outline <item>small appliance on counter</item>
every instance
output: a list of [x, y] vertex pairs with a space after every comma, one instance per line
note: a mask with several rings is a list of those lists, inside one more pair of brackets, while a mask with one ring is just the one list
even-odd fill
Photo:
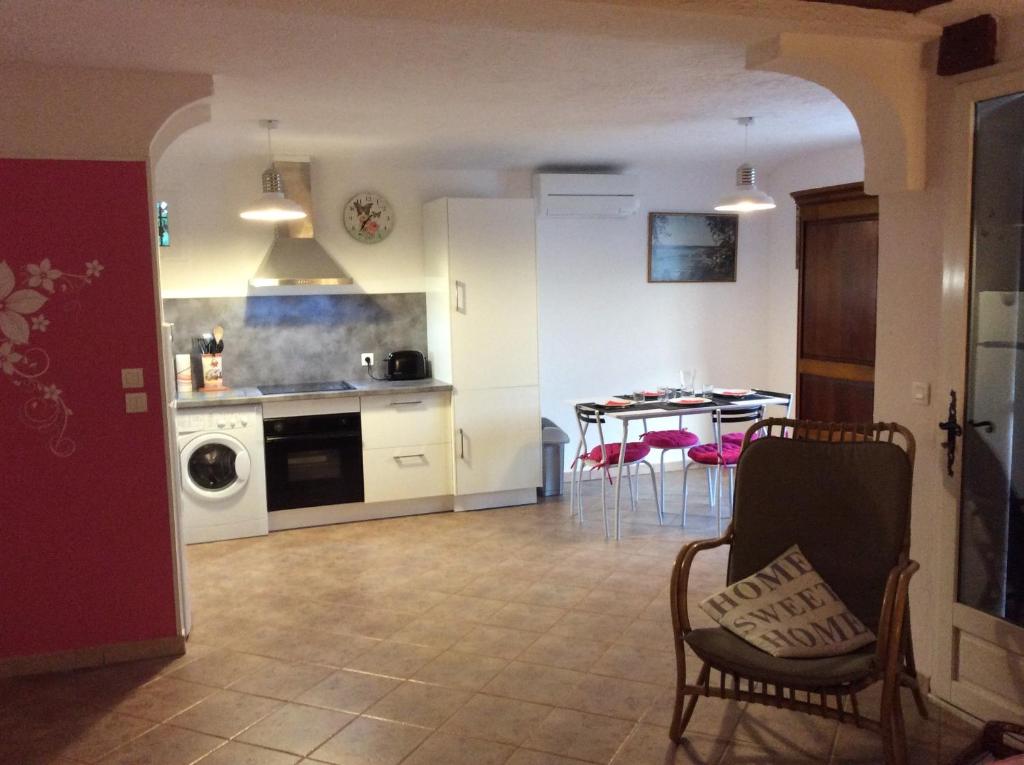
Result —
[[400, 350], [389, 353], [386, 359], [386, 379], [390, 381], [416, 380], [427, 378], [425, 357], [420, 351], [412, 350]]

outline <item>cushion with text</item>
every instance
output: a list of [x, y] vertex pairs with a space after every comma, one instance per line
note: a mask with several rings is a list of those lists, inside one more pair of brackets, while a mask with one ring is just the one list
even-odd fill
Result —
[[764, 568], [700, 602], [700, 608], [723, 627], [758, 648], [776, 657], [797, 658], [836, 656], [851, 652], [875, 641], [875, 636], [848, 608], [814, 569], [796, 544]]

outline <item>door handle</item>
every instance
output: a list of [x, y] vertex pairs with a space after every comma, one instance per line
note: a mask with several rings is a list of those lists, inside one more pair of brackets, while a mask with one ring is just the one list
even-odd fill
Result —
[[455, 281], [455, 310], [460, 313], [466, 314], [466, 284], [461, 281]]
[[956, 449], [956, 440], [963, 435], [963, 429], [957, 422], [957, 399], [955, 390], [950, 390], [950, 400], [947, 419], [939, 423], [938, 427], [947, 433], [947, 440], [941, 445], [947, 449], [947, 474], [952, 477], [954, 473], [953, 467], [955, 461]]
[[464, 430], [461, 428], [459, 428], [460, 448], [459, 459], [465, 459], [465, 441]]
[[994, 432], [994, 425], [990, 420], [978, 421], [970, 420], [966, 423], [973, 427], [978, 428], [984, 428], [986, 432], [990, 434]]

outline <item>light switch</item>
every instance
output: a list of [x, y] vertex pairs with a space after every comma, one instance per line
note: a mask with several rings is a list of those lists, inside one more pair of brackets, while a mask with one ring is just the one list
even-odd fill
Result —
[[922, 405], [928, 405], [930, 401], [930, 385], [925, 382], [912, 382], [912, 400], [915, 404]]
[[148, 411], [148, 405], [147, 394], [143, 392], [125, 393], [125, 409], [126, 413], [143, 413]]
[[125, 368], [121, 370], [122, 387], [125, 389], [141, 388], [144, 386], [143, 375], [143, 370], [140, 368]]

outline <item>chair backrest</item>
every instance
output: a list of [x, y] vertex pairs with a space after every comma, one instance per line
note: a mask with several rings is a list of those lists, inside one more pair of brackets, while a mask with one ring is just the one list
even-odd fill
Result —
[[583, 404], [578, 404], [574, 406], [580, 439], [576, 457], [585, 457], [590, 451], [587, 441], [587, 434], [591, 425], [596, 426], [602, 462], [606, 461], [607, 451], [603, 431], [603, 426], [605, 422], [605, 418], [602, 412], [590, 406]]
[[596, 409], [582, 404], [576, 404], [575, 408], [577, 419], [585, 423], [593, 424], [602, 423], [606, 420], [602, 413]]
[[732, 423], [753, 422], [764, 419], [764, 406], [753, 406], [748, 408], [727, 410], [716, 410], [712, 412], [712, 421], [716, 423]]
[[834, 426], [783, 419], [770, 419], [751, 427], [767, 435], [746, 444], [737, 465], [733, 522], [734, 537], [728, 568], [728, 583], [745, 578], [769, 563], [793, 544], [797, 544], [821, 576], [866, 626], [877, 632], [885, 586], [890, 570], [909, 554], [909, 531], [914, 438], [906, 429], [894, 424]]
[[791, 415], [793, 395], [792, 393], [785, 393], [760, 389], [755, 389], [754, 392], [763, 395], [772, 396], [770, 397], [784, 399], [786, 403], [784, 405], [786, 409], [785, 417], [790, 417]]

